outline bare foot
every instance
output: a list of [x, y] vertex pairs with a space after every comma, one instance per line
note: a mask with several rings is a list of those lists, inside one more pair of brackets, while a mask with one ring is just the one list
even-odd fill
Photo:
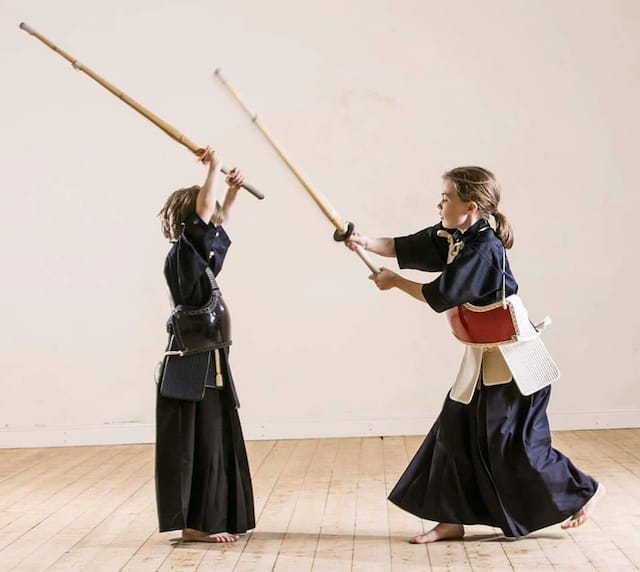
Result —
[[236, 542], [240, 537], [236, 535], [225, 532], [211, 534], [201, 531], [193, 529], [184, 529], [182, 532], [182, 542], [198, 542], [219, 543]]
[[409, 542], [413, 544], [417, 544], [430, 543], [446, 539], [461, 539], [464, 535], [464, 526], [460, 524], [440, 523], [423, 535], [419, 535], [410, 539]]
[[603, 498], [606, 493], [606, 488], [600, 483], [599, 483], [595, 493], [584, 506], [575, 513], [564, 522], [561, 524], [561, 528], [564, 529], [577, 528], [587, 521], [598, 502]]

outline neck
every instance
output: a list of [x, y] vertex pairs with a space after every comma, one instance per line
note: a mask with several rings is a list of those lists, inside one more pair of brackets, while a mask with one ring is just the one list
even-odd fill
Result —
[[470, 216], [463, 224], [456, 228], [462, 232], [464, 232], [467, 230], [481, 218], [477, 215], [474, 216]]

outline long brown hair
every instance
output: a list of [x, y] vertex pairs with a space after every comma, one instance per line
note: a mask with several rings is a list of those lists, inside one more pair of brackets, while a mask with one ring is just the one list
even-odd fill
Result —
[[171, 241], [176, 241], [182, 233], [182, 224], [188, 215], [195, 210], [196, 197], [201, 187], [195, 186], [179, 189], [171, 193], [158, 215], [161, 220], [161, 228], [165, 237]]
[[[161, 220], [161, 228], [165, 237], [171, 241], [177, 241], [182, 232], [182, 225], [188, 215], [195, 211], [196, 199], [201, 187], [197, 185], [180, 189], [175, 191], [169, 196], [161, 210], [159, 211], [158, 216]], [[212, 222], [217, 226], [223, 223], [222, 210], [220, 204], [216, 201], [216, 208]]]
[[506, 249], [513, 247], [514, 237], [511, 226], [506, 216], [498, 210], [501, 193], [501, 189], [493, 173], [481, 167], [475, 166], [464, 166], [452, 169], [444, 174], [443, 178], [451, 182], [461, 200], [465, 202], [474, 202], [478, 207], [480, 216], [489, 221], [490, 215], [494, 217], [496, 225], [496, 233]]

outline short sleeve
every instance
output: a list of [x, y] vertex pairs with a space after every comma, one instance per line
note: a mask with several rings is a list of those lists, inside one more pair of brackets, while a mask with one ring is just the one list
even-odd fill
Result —
[[442, 271], [446, 266], [448, 247], [447, 239], [438, 236], [437, 232], [443, 228], [440, 222], [437, 224], [407, 236], [394, 238], [394, 242], [398, 264], [401, 269], [413, 269], [433, 272]]
[[216, 227], [210, 223], [205, 223], [195, 212], [186, 218], [183, 224], [183, 232], [179, 239], [195, 250], [205, 261], [209, 259], [210, 254], [216, 234]]
[[[500, 299], [502, 291], [502, 273], [501, 264], [492, 248], [487, 243], [483, 244], [474, 243], [466, 245], [451, 263], [447, 265], [440, 276], [433, 281], [422, 286], [422, 293], [427, 303], [437, 312], [441, 312], [459, 305], [467, 303], [478, 305], [484, 305], [496, 302]], [[517, 285], [507, 265], [506, 282], [506, 295], [514, 294], [517, 290]]]
[[188, 303], [199, 304], [201, 296], [199, 283], [203, 278], [207, 267], [211, 267], [215, 275], [219, 274], [231, 241], [225, 230], [221, 227], [216, 227], [210, 223], [206, 223], [194, 212], [185, 219], [182, 233], [172, 248], [165, 263], [165, 275], [176, 303]]
[[179, 237], [205, 261], [207, 265], [211, 265], [215, 275], [219, 273], [222, 267], [226, 254], [231, 243], [230, 238], [222, 226], [217, 227], [210, 223], [205, 223], [195, 212], [184, 221], [183, 235]]
[[226, 231], [222, 226], [215, 227], [215, 232], [209, 255], [210, 257], [210, 262], [213, 262], [213, 273], [217, 276], [221, 269], [228, 250], [231, 244], [231, 241]]

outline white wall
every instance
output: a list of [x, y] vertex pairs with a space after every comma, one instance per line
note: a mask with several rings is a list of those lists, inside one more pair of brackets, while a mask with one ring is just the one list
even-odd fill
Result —
[[546, 341], [564, 374], [555, 389], [550, 412], [553, 428], [640, 426], [640, 322], [634, 294], [639, 280], [636, 220], [638, 215], [639, 39], [640, 4], [632, 0], [457, 1], [453, 2], [367, 0], [310, 2], [241, 0], [209, 2], [0, 0], [2, 227], [0, 447], [140, 441], [153, 439], [154, 399], [153, 367], [162, 352], [168, 303], [161, 271], [166, 248], [155, 216], [166, 195], [177, 187], [201, 182], [205, 171], [186, 151], [17, 26], [23, 20], [201, 144], [220, 149], [228, 165], [237, 164], [268, 196], [263, 203], [242, 195], [231, 230], [234, 241], [221, 281], [235, 326], [232, 362], [242, 403], [241, 413], [247, 438], [423, 433], [439, 410], [464, 350], [449, 335], [445, 319], [399, 292], [381, 293], [367, 280], [367, 267], [331, 239], [332, 227], [210, 73], [219, 65], [316, 188], [326, 194], [340, 213], [374, 235], [399, 235], [433, 224], [442, 171], [460, 164], [481, 164], [495, 171], [504, 185], [503, 209], [515, 226], [516, 244], [510, 259], [533, 318], [554, 317]]

